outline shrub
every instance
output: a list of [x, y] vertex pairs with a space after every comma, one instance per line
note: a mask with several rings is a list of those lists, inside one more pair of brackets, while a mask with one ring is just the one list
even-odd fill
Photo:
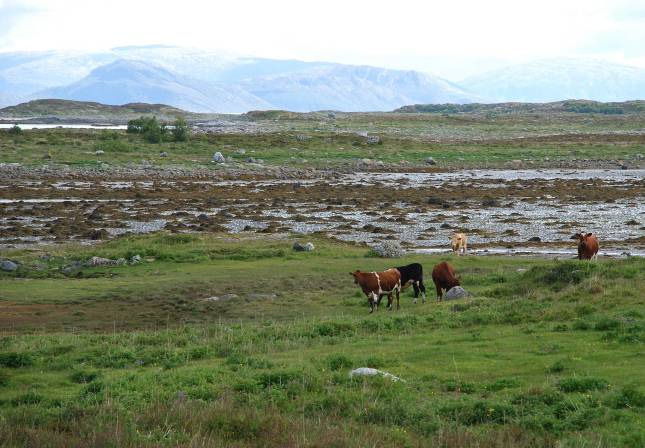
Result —
[[609, 399], [609, 405], [613, 408], [617, 409], [624, 408], [645, 407], [645, 394], [639, 390], [632, 386], [625, 386], [618, 392]]
[[342, 354], [334, 354], [336, 355], [331, 355], [327, 358], [326, 363], [329, 368], [334, 371], [339, 370], [343, 368], [352, 368], [352, 362], [349, 358]]
[[18, 125], [15, 125], [13, 126], [7, 130], [7, 133], [11, 135], [21, 135], [23, 131], [22, 130]]
[[28, 405], [41, 403], [44, 399], [42, 396], [32, 391], [27, 392], [18, 396], [11, 400], [11, 404], [14, 406], [24, 405]]
[[78, 371], [73, 373], [70, 377], [71, 380], [76, 383], [89, 383], [93, 381], [98, 378], [100, 374], [96, 371]]
[[0, 370], [0, 387], [3, 387], [8, 385], [9, 383], [9, 375], [4, 371]]
[[178, 142], [183, 141], [188, 141], [188, 126], [186, 121], [182, 117], [178, 117], [173, 124], [172, 133], [174, 140]]
[[511, 406], [503, 404], [499, 404], [489, 403], [485, 401], [477, 401], [475, 402], [457, 402], [440, 408], [439, 413], [444, 416], [448, 417], [457, 422], [464, 425], [472, 425], [486, 423], [508, 423], [512, 417], [516, 415], [515, 409]]
[[27, 367], [33, 365], [34, 361], [32, 355], [28, 353], [12, 352], [5, 353], [0, 353], [0, 366], [11, 368]]
[[547, 368], [547, 372], [552, 373], [560, 373], [564, 371], [565, 369], [565, 365], [564, 361], [560, 360], [556, 361], [552, 365]]
[[143, 135], [144, 139], [150, 143], [159, 143], [163, 141], [167, 130], [165, 124], [160, 124], [155, 117], [143, 117], [129, 121], [127, 127], [127, 132], [130, 133], [139, 134]]
[[512, 378], [502, 378], [486, 386], [486, 390], [491, 391], [499, 391], [507, 388], [511, 388], [515, 387], [519, 385], [519, 383], [516, 379]]
[[561, 380], [557, 383], [557, 387], [562, 391], [567, 393], [576, 392], [585, 392], [593, 390], [601, 390], [609, 387], [609, 383], [603, 379], [591, 377], [586, 377], [584, 378], [566, 378]]

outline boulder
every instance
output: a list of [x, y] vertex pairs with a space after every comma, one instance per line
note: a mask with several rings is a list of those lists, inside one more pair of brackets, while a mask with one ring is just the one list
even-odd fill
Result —
[[105, 152], [102, 150], [96, 150], [95, 153], [95, 155], [103, 155]]
[[398, 241], [393, 241], [385, 241], [379, 244], [372, 247], [373, 251], [379, 256], [383, 258], [395, 258], [403, 256], [405, 252]]
[[218, 163], [225, 163], [225, 159], [221, 152], [215, 152], [212, 157], [213, 162]]
[[305, 243], [304, 245], [296, 241], [293, 245], [293, 250], [296, 251], [305, 251], [310, 252], [314, 250], [315, 246], [310, 242]]
[[91, 267], [102, 266], [109, 266], [117, 264], [117, 261], [115, 260], [94, 256], [87, 262], [87, 266]]
[[258, 160], [252, 157], [247, 157], [246, 160], [247, 163], [258, 163]]
[[135, 255], [130, 258], [130, 259], [129, 263], [133, 265], [136, 264], [140, 263], [142, 260], [141, 256], [138, 254]]
[[18, 269], [18, 265], [14, 262], [10, 260], [2, 260], [0, 263], [0, 269], [7, 272], [12, 272]]
[[367, 144], [371, 145], [375, 144], [379, 144], [381, 141], [379, 136], [368, 136], [367, 139]]
[[382, 371], [374, 368], [365, 367], [361, 367], [350, 371], [349, 376], [351, 378], [358, 376], [375, 376], [380, 375], [384, 377], [388, 378], [394, 381], [403, 381], [402, 379], [387, 372]]
[[162, 157], [167, 157], [168, 155], [168, 153], [164, 151], [160, 152], [159, 156]]
[[468, 297], [471, 295], [467, 291], [460, 286], [454, 286], [454, 287], [447, 291], [445, 295], [443, 296], [445, 300], [454, 300]]
[[426, 164], [429, 165], [436, 165], [437, 163], [434, 158], [430, 157], [427, 157], [425, 161]]
[[235, 151], [235, 152], [240, 155], [242, 155], [246, 154], [246, 150], [244, 148], [240, 148]]

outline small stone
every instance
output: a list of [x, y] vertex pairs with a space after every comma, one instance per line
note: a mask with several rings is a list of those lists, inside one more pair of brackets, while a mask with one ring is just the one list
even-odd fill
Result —
[[87, 265], [90, 267], [103, 266], [107, 266], [116, 264], [116, 260], [109, 259], [101, 257], [95, 256], [88, 261]]
[[213, 162], [218, 163], [225, 163], [225, 159], [221, 152], [215, 152], [212, 157]]
[[246, 154], [246, 150], [244, 148], [240, 148], [236, 150], [236, 153], [240, 155], [242, 155]]
[[258, 163], [258, 160], [252, 157], [247, 157], [246, 160], [247, 163]]
[[95, 155], [103, 155], [105, 152], [102, 150], [97, 150], [96, 152], [95, 150]]
[[367, 144], [371, 145], [375, 144], [379, 144], [381, 141], [379, 136], [368, 136], [367, 139]]
[[427, 157], [425, 161], [426, 164], [429, 165], [436, 165], [437, 163], [434, 158], [430, 157]]
[[394, 381], [404, 381], [400, 378], [395, 376], [387, 372], [382, 371], [377, 369], [366, 367], [361, 367], [351, 371], [348, 376], [351, 378], [357, 376], [374, 376], [381, 375]]
[[142, 260], [141, 256], [138, 253], [130, 258], [130, 264], [132, 264], [132, 265], [140, 263]]
[[529, 238], [528, 242], [541, 242], [541, 238], [537, 236], [536, 236]]
[[168, 153], [164, 151], [163, 151], [161, 152], [160, 152], [159, 156], [162, 157], [168, 157]]

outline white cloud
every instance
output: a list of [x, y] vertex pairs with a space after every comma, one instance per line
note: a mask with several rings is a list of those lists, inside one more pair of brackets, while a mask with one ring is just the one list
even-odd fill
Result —
[[0, 49], [88, 49], [95, 50], [124, 45], [161, 43], [231, 51], [236, 53], [268, 57], [334, 61], [428, 70], [456, 79], [486, 67], [547, 57], [610, 55], [625, 62], [641, 62], [645, 57], [645, 50], [629, 43], [645, 35], [645, 13], [641, 2], [632, 0], [543, 0], [539, 2], [516, 0], [391, 1], [329, 0], [325, 2], [241, 0], [234, 2], [124, 0], [0, 1], [0, 13], [11, 26], [0, 29]]

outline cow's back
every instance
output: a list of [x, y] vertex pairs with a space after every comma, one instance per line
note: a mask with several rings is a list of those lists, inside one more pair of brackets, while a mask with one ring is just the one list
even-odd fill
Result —
[[432, 273], [432, 277], [435, 284], [444, 288], [454, 283], [456, 280], [455, 272], [453, 268], [449, 263], [445, 262], [441, 262], [434, 267]]

